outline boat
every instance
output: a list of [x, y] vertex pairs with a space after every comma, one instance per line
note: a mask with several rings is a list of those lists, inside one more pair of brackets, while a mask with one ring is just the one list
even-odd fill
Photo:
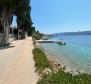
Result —
[[41, 39], [45, 40], [48, 40], [48, 37], [44, 37]]
[[56, 43], [63, 45], [65, 45], [67, 44], [63, 41], [60, 41]]

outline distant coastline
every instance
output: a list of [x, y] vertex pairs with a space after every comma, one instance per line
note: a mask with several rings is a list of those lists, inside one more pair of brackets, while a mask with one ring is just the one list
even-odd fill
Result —
[[91, 30], [89, 31], [85, 31], [73, 32], [66, 32], [60, 33], [50, 34], [54, 36], [61, 35], [91, 35]]

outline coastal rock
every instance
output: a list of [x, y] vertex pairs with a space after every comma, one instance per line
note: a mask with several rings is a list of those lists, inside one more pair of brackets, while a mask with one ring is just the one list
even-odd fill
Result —
[[52, 73], [52, 70], [48, 68], [45, 68], [42, 73], [43, 74], [49, 75], [47, 74]]

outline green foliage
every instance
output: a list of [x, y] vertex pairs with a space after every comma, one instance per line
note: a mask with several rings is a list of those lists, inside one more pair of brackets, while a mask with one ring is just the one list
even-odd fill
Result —
[[[36, 32], [35, 27], [32, 27], [32, 23], [33, 25], [30, 14], [31, 12], [30, 0], [0, 0], [0, 23], [2, 26], [3, 28], [5, 23], [3, 22], [7, 22], [7, 19], [9, 23], [9, 27], [12, 22], [12, 19], [14, 18], [12, 18], [14, 14], [17, 18], [17, 30], [18, 28], [17, 33], [17, 37], [19, 37], [19, 29], [20, 29], [22, 33], [21, 32], [21, 37], [25, 37], [26, 31], [28, 34], [29, 35], [33, 35], [36, 39], [40, 39], [41, 38], [41, 34]], [[2, 28], [1, 32], [3, 30]]]
[[12, 22], [13, 17], [13, 13], [15, 9], [15, 7], [16, 3], [15, 5], [16, 0], [0, 0], [0, 19], [1, 29], [2, 27], [1, 31], [3, 34], [3, 38], [5, 39], [1, 39], [2, 41], [1, 45], [3, 45], [4, 46], [9, 44], [9, 32], [10, 26]]
[[32, 36], [34, 38], [37, 40], [43, 39], [42, 38], [44, 35], [38, 31], [35, 31]]
[[33, 35], [31, 36], [37, 40], [41, 39], [43, 36], [43, 34], [38, 31], [36, 31], [36, 28], [34, 26], [30, 27], [32, 26], [28, 27], [28, 31], [27, 29], [29, 37], [31, 35]]
[[36, 30], [35, 27], [32, 26], [31, 28], [31, 24], [29, 28], [28, 26], [27, 33], [28, 31], [28, 36], [33, 35], [33, 32], [34, 34]]
[[38, 84], [91, 84], [91, 75], [87, 74], [81, 74], [73, 76], [72, 74], [64, 72], [65, 71], [60, 70], [59, 72], [47, 75], [46, 75], [41, 79], [39, 80]]
[[[62, 70], [59, 70], [59, 71], [55, 73], [53, 72], [50, 74], [46, 75], [42, 75], [42, 80], [41, 78], [38, 82], [38, 84], [91, 84], [91, 74], [84, 74], [74, 75], [74, 76], [70, 73], [69, 72], [67, 73]], [[37, 48], [36, 47], [33, 51], [35, 63], [36, 68], [37, 66], [37, 71], [38, 69], [41, 73], [45, 68], [46, 67], [51, 68], [51, 66], [45, 54], [41, 49]]]
[[[13, 12], [15, 9], [15, 1], [17, 0], [0, 0], [0, 24], [1, 22], [4, 26], [5, 23], [3, 22], [7, 20], [9, 23], [10, 24], [12, 23]], [[9, 25], [9, 26], [10, 26], [10, 25]]]
[[40, 73], [47, 67], [49, 67], [50, 69], [51, 66], [45, 54], [41, 49], [37, 48], [36, 47], [33, 51], [34, 58], [35, 62], [35, 65], [37, 69]]
[[0, 0], [0, 5], [1, 5], [6, 8], [9, 9], [13, 9], [15, 6], [15, 1], [17, 0]]
[[[46, 75], [42, 75], [42, 80], [41, 78], [38, 82], [38, 84], [91, 84], [91, 74], [84, 74], [74, 75], [74, 76], [70, 73], [69, 72], [67, 73], [62, 70], [59, 70], [59, 71], [55, 73], [53, 72], [50, 74]], [[38, 72], [42, 72], [45, 68], [46, 67], [51, 68], [51, 66], [45, 54], [41, 49], [37, 48], [36, 47], [33, 51], [35, 63], [35, 66], [38, 68], [36, 69], [40, 71]]]
[[25, 32], [26, 32], [30, 31], [28, 30], [31, 29], [32, 25], [32, 22], [30, 14], [31, 8], [30, 4], [30, 0], [17, 0], [16, 3], [16, 7], [15, 14], [17, 17], [17, 28], [22, 30], [22, 37], [25, 37]]

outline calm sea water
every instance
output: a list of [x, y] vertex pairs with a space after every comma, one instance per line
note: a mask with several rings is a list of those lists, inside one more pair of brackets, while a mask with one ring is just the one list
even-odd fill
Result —
[[63, 40], [67, 43], [66, 45], [62, 45], [55, 43], [43, 43], [39, 45], [47, 52], [47, 55], [48, 53], [51, 57], [52, 56], [58, 60], [63, 66], [65, 66], [68, 71], [72, 71], [71, 70], [74, 72], [78, 71], [83, 72], [91, 73], [91, 35], [72, 35], [74, 36], [68, 35], [69, 36], [65, 35], [63, 36], [61, 36], [53, 37], [52, 40]]

